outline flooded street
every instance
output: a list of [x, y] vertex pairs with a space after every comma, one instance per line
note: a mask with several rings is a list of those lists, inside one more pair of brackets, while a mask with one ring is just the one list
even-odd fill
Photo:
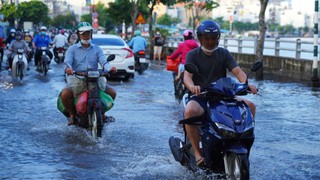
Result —
[[[182, 128], [177, 123], [182, 117], [182, 107], [174, 98], [171, 72], [165, 71], [165, 66], [152, 63], [148, 70], [142, 75], [135, 74], [135, 79], [125, 82], [114, 80], [108, 82], [117, 90], [117, 97], [114, 107], [106, 113], [115, 117], [116, 121], [105, 126], [102, 139], [98, 142], [93, 141], [85, 130], [67, 125], [66, 117], [58, 111], [56, 104], [58, 95], [65, 85], [62, 67], [52, 62], [48, 77], [41, 77], [34, 69], [33, 64], [23, 83], [13, 82], [7, 71], [0, 71], [0, 158], [0, 179], [140, 179], [210, 179], [210, 177], [194, 174], [175, 161], [171, 153], [168, 143], [169, 136], [184, 137]], [[292, 83], [280, 83], [267, 80], [259, 82], [252, 81], [259, 89], [260, 96], [250, 95], [246, 97], [254, 102], [257, 106], [255, 134], [256, 138], [251, 151], [250, 157], [251, 179], [256, 180], [285, 179], [320, 179], [320, 110], [320, 89], [313, 89], [302, 84]]]

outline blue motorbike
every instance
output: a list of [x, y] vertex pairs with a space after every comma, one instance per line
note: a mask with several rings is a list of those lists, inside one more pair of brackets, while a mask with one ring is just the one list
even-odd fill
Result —
[[[204, 115], [181, 120], [178, 122], [184, 126], [185, 138], [184, 142], [180, 138], [174, 137], [169, 137], [169, 145], [172, 153], [176, 161], [191, 170], [196, 171], [199, 169], [196, 165], [192, 146], [186, 134], [185, 127], [186, 124], [198, 126], [199, 131], [200, 141], [199, 145], [202, 155], [205, 159], [205, 165], [200, 167], [206, 172], [218, 174], [224, 178], [229, 179], [249, 179], [250, 169], [249, 156], [251, 147], [255, 138], [254, 131], [255, 121], [251, 113], [249, 108], [245, 102], [237, 100], [235, 96], [244, 96], [251, 92], [247, 83], [241, 83], [235, 82], [231, 77], [226, 77], [208, 85], [203, 85], [200, 96], [208, 100], [207, 106], [208, 110]], [[184, 66], [188, 72], [203, 78], [195, 66], [189, 65]], [[258, 61], [252, 65], [251, 72], [257, 72], [262, 66], [262, 62]], [[185, 107], [188, 100], [192, 95], [187, 93], [182, 100]]]

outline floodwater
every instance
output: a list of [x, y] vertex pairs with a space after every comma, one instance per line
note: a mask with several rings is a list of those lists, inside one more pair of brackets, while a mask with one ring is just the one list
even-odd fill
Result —
[[[97, 142], [90, 138], [86, 131], [72, 126], [68, 126], [65, 118], [56, 108], [57, 97], [60, 91], [65, 85], [62, 67], [52, 62], [48, 77], [42, 77], [36, 73], [33, 66], [22, 83], [13, 81], [6, 70], [0, 73], [0, 179], [166, 179], [210, 179], [211, 177], [199, 174], [194, 174], [175, 161], [169, 149], [168, 140], [170, 136], [183, 137], [182, 129], [177, 123], [182, 117], [182, 107], [175, 99], [173, 93], [172, 76], [170, 72], [166, 71], [164, 66], [152, 63], [149, 69], [142, 75], [136, 74], [135, 79], [125, 83], [118, 80], [108, 81], [118, 92], [114, 107], [108, 113], [116, 118], [115, 122], [105, 126], [102, 139]], [[302, 84], [292, 83], [283, 83], [266, 80], [258, 82], [249, 80], [258, 86], [261, 96], [255, 95], [246, 96], [257, 105], [255, 140], [250, 154], [251, 170], [250, 178], [254, 180], [287, 179], [294, 180], [309, 179], [320, 179], [320, 110], [320, 89], [313, 89]]]

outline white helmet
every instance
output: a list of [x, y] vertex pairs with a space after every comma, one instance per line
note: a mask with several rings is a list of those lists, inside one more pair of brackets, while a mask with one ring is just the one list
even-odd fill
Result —
[[40, 31], [47, 31], [47, 28], [44, 26], [43, 25], [40, 29]]
[[77, 27], [77, 31], [81, 34], [86, 31], [92, 31], [93, 29], [91, 25], [87, 22], [83, 22], [79, 23]]
[[15, 29], [11, 29], [10, 32], [11, 33], [15, 33], [17, 31]]

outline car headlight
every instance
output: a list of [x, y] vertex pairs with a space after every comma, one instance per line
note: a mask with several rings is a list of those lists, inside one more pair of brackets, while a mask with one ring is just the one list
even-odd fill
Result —
[[91, 78], [99, 78], [100, 76], [100, 75], [99, 71], [88, 71], [88, 77]]

